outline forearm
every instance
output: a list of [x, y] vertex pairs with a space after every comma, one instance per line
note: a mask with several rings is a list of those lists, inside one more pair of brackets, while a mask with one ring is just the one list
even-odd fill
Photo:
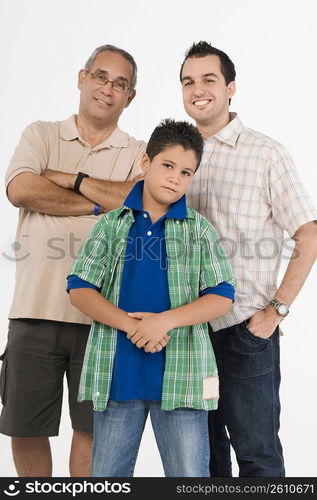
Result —
[[[88, 177], [83, 178], [80, 185], [79, 190], [82, 195], [96, 204], [100, 205], [105, 212], [121, 206], [128, 193], [140, 177], [138, 175], [133, 181], [110, 181]], [[44, 175], [59, 186], [70, 190], [74, 190], [74, 185], [78, 174], [71, 174], [47, 169]]]
[[159, 313], [164, 316], [170, 326], [170, 330], [177, 327], [194, 325], [195, 324], [204, 323], [221, 316], [227, 313], [231, 309], [232, 303], [231, 299], [217, 295], [209, 294], [198, 298], [192, 302], [180, 307]]
[[87, 198], [100, 205], [106, 212], [113, 209], [117, 208], [122, 205], [127, 195], [134, 185], [135, 181], [130, 181], [118, 182], [101, 180], [89, 177], [91, 178], [84, 178], [80, 186], [80, 192]]
[[10, 183], [8, 187], [8, 195], [9, 199], [13, 205], [33, 211], [50, 215], [63, 216], [73, 216], [84, 215], [93, 213], [95, 204], [90, 200], [81, 195], [59, 186], [44, 177], [28, 172], [23, 172], [14, 178]]
[[291, 305], [295, 299], [302, 287], [317, 257], [317, 226], [314, 222], [310, 222], [301, 227], [295, 235], [295, 246], [289, 263], [280, 285], [275, 294], [275, 298], [281, 302]]
[[129, 317], [127, 313], [114, 305], [105, 298], [96, 290], [89, 288], [75, 288], [70, 290], [69, 294], [71, 302], [75, 307], [94, 320], [107, 325], [126, 332], [133, 330], [133, 326], [137, 324], [139, 321]]

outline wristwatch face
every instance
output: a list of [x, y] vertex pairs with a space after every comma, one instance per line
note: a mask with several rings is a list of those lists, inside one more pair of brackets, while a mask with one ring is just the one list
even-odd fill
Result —
[[278, 313], [282, 316], [286, 316], [288, 313], [288, 307], [286, 305], [282, 304], [283, 305], [278, 306], [278, 309], [277, 307]]

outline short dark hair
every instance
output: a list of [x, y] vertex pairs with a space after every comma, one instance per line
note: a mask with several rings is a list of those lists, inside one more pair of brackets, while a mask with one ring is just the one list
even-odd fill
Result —
[[227, 86], [231, 81], [235, 81], [236, 73], [234, 64], [226, 53], [214, 47], [209, 43], [205, 41], [200, 41], [197, 43], [193, 43], [193, 45], [186, 51], [184, 60], [181, 66], [180, 73], [180, 80], [182, 80], [182, 75], [183, 67], [187, 59], [195, 57], [204, 57], [210, 55], [215, 55], [219, 57], [221, 70], [223, 76]]
[[99, 53], [106, 51], [117, 53], [126, 59], [132, 66], [132, 71], [133, 69], [132, 75], [131, 88], [135, 88], [137, 80], [137, 66], [135, 61], [131, 54], [120, 48], [110, 44], [106, 44], [96, 48], [86, 62], [84, 67], [85, 71], [90, 72], [96, 58]]
[[154, 157], [167, 148], [179, 145], [183, 147], [187, 151], [192, 150], [196, 156], [197, 162], [197, 169], [201, 160], [204, 144], [204, 139], [196, 127], [191, 123], [184, 121], [176, 121], [170, 118], [162, 120], [152, 133], [147, 144], [146, 152], [151, 162]]

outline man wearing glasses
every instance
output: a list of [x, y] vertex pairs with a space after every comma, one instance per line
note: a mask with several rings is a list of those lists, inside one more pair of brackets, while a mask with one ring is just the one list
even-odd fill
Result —
[[7, 194], [11, 203], [20, 208], [17, 236], [16, 285], [13, 302], [9, 315], [10, 320], [7, 347], [2, 356], [1, 397], [3, 406], [0, 421], [0, 432], [11, 436], [14, 461], [19, 476], [39, 477], [52, 475], [52, 462], [49, 437], [58, 435], [63, 395], [63, 380], [66, 372], [69, 394], [69, 408], [73, 431], [70, 459], [70, 476], [89, 476], [91, 472], [92, 410], [89, 402], [77, 403], [78, 384], [85, 347], [91, 321], [71, 305], [65, 292], [66, 278], [72, 260], [100, 214], [120, 205], [140, 173], [139, 161], [145, 149], [145, 142], [136, 140], [118, 128], [118, 121], [124, 108], [128, 107], [135, 95], [137, 68], [133, 57], [122, 49], [106, 44], [95, 50], [79, 74], [80, 105], [78, 114], [59, 122], [35, 122], [25, 128], [6, 175]]

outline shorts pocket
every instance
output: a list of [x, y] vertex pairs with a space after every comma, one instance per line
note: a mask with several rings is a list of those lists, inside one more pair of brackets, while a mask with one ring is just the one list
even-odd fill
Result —
[[3, 406], [5, 405], [5, 401], [6, 383], [6, 376], [7, 362], [6, 349], [3, 354], [0, 357], [0, 359], [2, 362], [1, 370], [0, 375], [0, 394], [1, 402]]

